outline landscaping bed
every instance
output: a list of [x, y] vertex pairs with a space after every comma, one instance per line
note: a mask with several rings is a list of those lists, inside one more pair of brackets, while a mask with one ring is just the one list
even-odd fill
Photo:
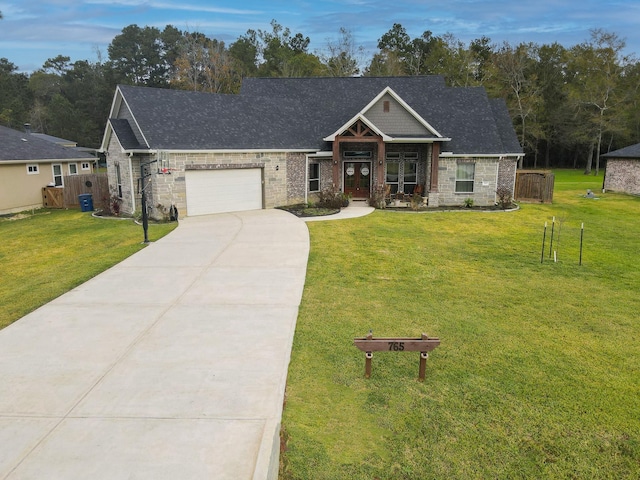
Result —
[[340, 212], [340, 208], [328, 208], [320, 207], [312, 205], [304, 204], [295, 204], [297, 205], [281, 206], [276, 208], [284, 210], [295, 215], [299, 217], [313, 217], [331, 215], [335, 214]]

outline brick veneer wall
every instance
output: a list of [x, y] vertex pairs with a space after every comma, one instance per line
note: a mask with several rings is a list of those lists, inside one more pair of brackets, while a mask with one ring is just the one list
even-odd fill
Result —
[[[168, 167], [171, 174], [153, 173], [152, 178], [152, 202], [149, 202], [151, 216], [158, 219], [162, 214], [161, 209], [168, 209], [172, 204], [177, 207], [180, 218], [187, 214], [185, 171], [190, 170], [224, 168], [258, 167], [263, 169], [264, 189], [264, 207], [269, 208], [294, 203], [304, 196], [304, 178], [305, 158], [304, 154], [295, 154], [283, 152], [215, 152], [175, 153], [169, 152], [168, 157], [164, 165]], [[303, 185], [293, 189], [294, 181], [301, 176]]]
[[513, 197], [515, 184], [517, 165], [517, 158], [501, 158], [498, 163], [498, 169], [497, 190], [501, 188], [507, 188], [511, 192], [511, 196]]
[[604, 183], [604, 189], [608, 191], [628, 193], [629, 194], [640, 195], [640, 159], [607, 159], [606, 173]]

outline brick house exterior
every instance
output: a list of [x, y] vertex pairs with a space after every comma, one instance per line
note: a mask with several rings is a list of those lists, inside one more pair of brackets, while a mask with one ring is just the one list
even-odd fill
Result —
[[320, 191], [332, 188], [366, 200], [376, 188], [411, 194], [418, 189], [428, 200], [428, 206], [459, 205], [470, 197], [476, 205], [494, 205], [498, 187], [514, 190], [516, 162], [523, 155], [503, 100], [489, 99], [483, 88], [448, 88], [441, 77], [428, 77], [265, 79], [245, 78], [240, 95], [225, 95], [118, 85], [101, 149], [106, 154], [110, 188], [121, 199], [123, 211], [132, 213], [140, 208], [140, 190], [144, 187], [150, 216], [159, 218], [173, 205], [181, 216], [256, 208], [269, 208], [314, 200]]
[[602, 155], [601, 157], [607, 160], [603, 188], [605, 191], [618, 192], [636, 195], [640, 195], [640, 144], [636, 144], [631, 146]]

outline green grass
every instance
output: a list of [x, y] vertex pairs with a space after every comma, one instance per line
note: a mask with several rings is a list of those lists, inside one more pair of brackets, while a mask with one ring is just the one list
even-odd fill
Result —
[[[94, 218], [88, 213], [75, 210], [37, 210], [34, 215], [21, 215], [19, 220], [0, 219], [0, 328], [5, 327], [23, 316], [119, 262], [144, 247], [142, 228], [131, 221]], [[149, 225], [149, 238], [152, 242], [174, 229], [176, 224]]]
[[[450, 212], [419, 214], [378, 211], [362, 219], [310, 223], [311, 247], [307, 278], [294, 341], [283, 421], [286, 448], [281, 458], [281, 479], [598, 478], [640, 478], [640, 257], [640, 198], [601, 193], [602, 177], [584, 176], [581, 172], [557, 171], [553, 205], [523, 205], [520, 211], [508, 213]], [[418, 353], [374, 353], [372, 378], [364, 379], [364, 354], [353, 345], [353, 338], [366, 335], [371, 328], [375, 336], [419, 336], [422, 332], [441, 338], [441, 345], [430, 354], [425, 383], [417, 382], [419, 359]], [[554, 241], [558, 262], [548, 259], [552, 217], [556, 218]], [[545, 262], [540, 262], [544, 222], [548, 222]], [[579, 266], [580, 226], [584, 222], [583, 266]], [[601, 199], [583, 198], [590, 187]]]

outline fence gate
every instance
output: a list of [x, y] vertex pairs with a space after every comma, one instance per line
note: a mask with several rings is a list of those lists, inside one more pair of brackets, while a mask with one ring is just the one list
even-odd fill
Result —
[[516, 173], [516, 180], [514, 198], [516, 201], [534, 203], [552, 203], [553, 197], [554, 179], [554, 175], [551, 171], [531, 170], [518, 170]]
[[52, 187], [43, 187], [42, 190], [43, 202], [43, 206], [47, 208], [57, 208], [61, 209], [64, 208], [64, 191], [62, 188]]

